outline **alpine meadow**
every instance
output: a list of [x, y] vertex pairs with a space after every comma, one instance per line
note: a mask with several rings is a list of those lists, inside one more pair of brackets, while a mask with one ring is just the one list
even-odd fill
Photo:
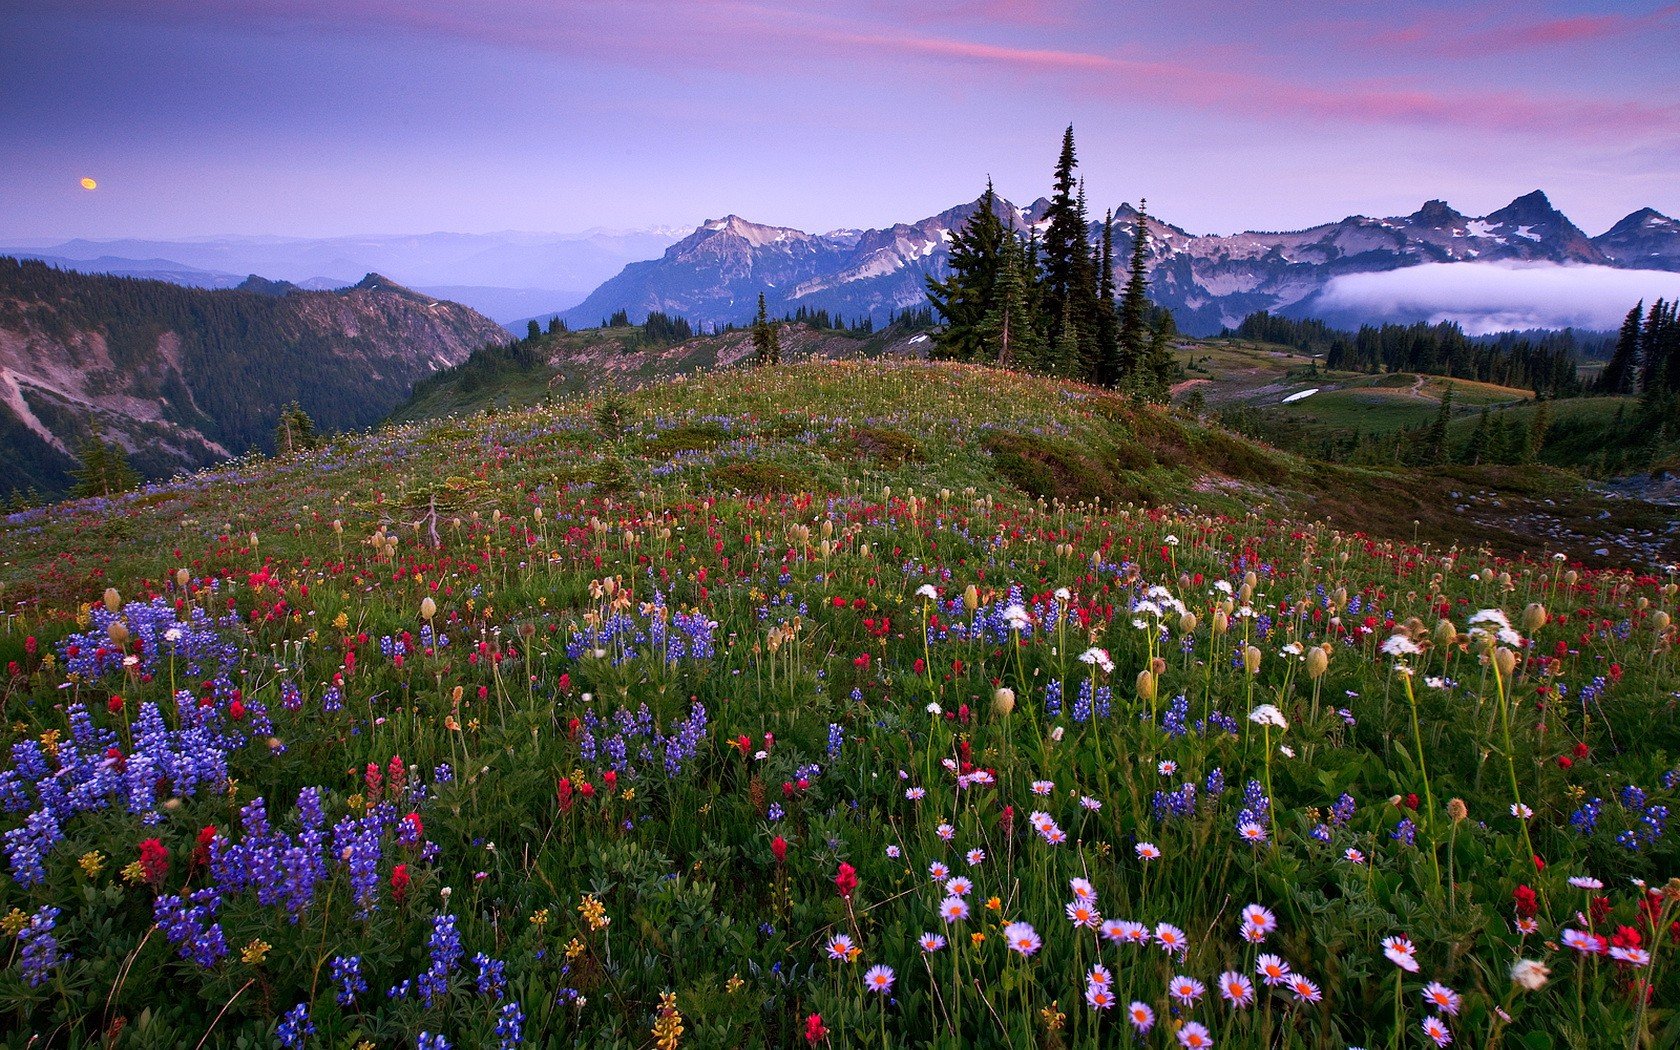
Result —
[[1420, 1], [1377, 7], [1022, 3], [539, 4], [523, 0], [167, 5], [0, 11], [0, 124], [18, 164], [0, 192], [0, 1045], [10, 1050], [989, 1048], [1658, 1050], [1680, 1041], [1680, 571], [1680, 224], [1676, 6]]

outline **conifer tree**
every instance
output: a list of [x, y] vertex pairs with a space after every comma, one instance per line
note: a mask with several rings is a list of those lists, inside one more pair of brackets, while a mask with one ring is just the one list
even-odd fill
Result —
[[1025, 273], [1027, 262], [1026, 253], [1011, 229], [1002, 246], [1002, 261], [991, 306], [982, 324], [982, 338], [991, 358], [999, 367], [1029, 369], [1039, 367], [1043, 353], [1042, 339], [1036, 327], [1037, 318], [1032, 306]]
[[1668, 308], [1664, 299], [1658, 299], [1647, 313], [1640, 334], [1640, 391], [1647, 394], [1662, 387], [1668, 379], [1664, 374], [1667, 361], [1661, 347], [1664, 325], [1668, 315]]
[[1081, 190], [1076, 179], [1077, 157], [1072, 124], [1065, 131], [1060, 154], [1054, 171], [1052, 192], [1047, 214], [1049, 220], [1042, 242], [1044, 281], [1042, 301], [1046, 327], [1059, 351], [1064, 345], [1078, 346], [1081, 341], [1081, 332], [1067, 333], [1063, 331], [1064, 324], [1078, 325], [1082, 315], [1080, 297], [1093, 298], [1093, 291], [1086, 279], [1091, 269], [1089, 235], [1080, 200]]
[[1628, 313], [1621, 327], [1610, 360], [1597, 379], [1595, 386], [1597, 392], [1608, 395], [1627, 395], [1633, 392], [1639, 360], [1642, 317], [1644, 310], [1642, 301]]
[[1047, 370], [1052, 374], [1066, 378], [1075, 378], [1079, 376], [1083, 357], [1078, 328], [1073, 318], [1073, 304], [1065, 298], [1062, 302], [1062, 313], [1053, 345], [1050, 366]]
[[1529, 464], [1535, 463], [1544, 446], [1550, 423], [1550, 413], [1549, 402], [1543, 399], [1538, 399], [1528, 430], [1522, 453], [1522, 463]]
[[1492, 435], [1492, 430], [1489, 407], [1483, 406], [1476, 424], [1460, 456], [1460, 461], [1466, 464], [1475, 465], [1481, 463], [1487, 454]]
[[274, 437], [275, 450], [279, 456], [314, 447], [317, 437], [314, 421], [295, 399], [282, 408]]
[[1424, 439], [1422, 462], [1433, 465], [1444, 462], [1447, 458], [1446, 442], [1453, 401], [1453, 385], [1449, 381], [1441, 398], [1438, 410], [1430, 426]]
[[990, 360], [997, 352], [986, 345], [984, 328], [987, 314], [996, 304], [998, 278], [1002, 267], [1005, 240], [1012, 237], [996, 214], [996, 196], [990, 180], [974, 211], [962, 228], [952, 234], [947, 277], [943, 280], [927, 279], [927, 297], [944, 319], [943, 329], [935, 335], [933, 356], [964, 361]]
[[1095, 345], [1096, 366], [1091, 379], [1099, 385], [1112, 388], [1120, 383], [1124, 371], [1122, 361], [1119, 326], [1114, 300], [1113, 242], [1112, 237], [1113, 215], [1111, 210], [1105, 213], [1097, 275], [1097, 287], [1091, 338]]
[[1170, 311], [1162, 308], [1157, 313], [1151, 332], [1149, 347], [1139, 373], [1138, 394], [1144, 400], [1164, 404], [1169, 400], [1171, 386], [1182, 377], [1182, 370], [1173, 353], [1173, 341], [1177, 334], [1176, 324]]
[[81, 462], [80, 468], [71, 472], [76, 483], [71, 492], [73, 498], [96, 496], [110, 496], [137, 488], [141, 479], [129, 464], [125, 453], [121, 447], [105, 441], [96, 429], [78, 449], [78, 458]]
[[1146, 293], [1147, 279], [1145, 270], [1147, 245], [1146, 201], [1139, 201], [1128, 280], [1120, 304], [1119, 323], [1120, 362], [1124, 379], [1136, 382], [1136, 374], [1143, 362], [1149, 341], [1149, 304]]
[[752, 328], [752, 338], [755, 354], [755, 363], [761, 366], [776, 364], [779, 358], [779, 347], [775, 332], [769, 321], [764, 293], [760, 292], [758, 298], [757, 312]]

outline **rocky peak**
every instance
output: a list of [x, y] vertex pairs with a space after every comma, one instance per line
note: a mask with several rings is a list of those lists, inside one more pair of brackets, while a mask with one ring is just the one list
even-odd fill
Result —
[[1406, 218], [1414, 226], [1440, 229], [1446, 229], [1463, 226], [1467, 220], [1464, 216], [1453, 208], [1445, 200], [1433, 199], [1424, 203], [1420, 209]]

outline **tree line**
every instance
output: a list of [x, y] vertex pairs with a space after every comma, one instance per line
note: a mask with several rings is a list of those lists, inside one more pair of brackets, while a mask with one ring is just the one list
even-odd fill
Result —
[[989, 180], [972, 216], [952, 236], [947, 277], [927, 279], [927, 298], [943, 324], [934, 337], [932, 357], [977, 362], [1071, 378], [1127, 392], [1144, 399], [1163, 402], [1179, 370], [1171, 352], [1176, 331], [1170, 312], [1155, 308], [1147, 298], [1147, 220], [1142, 201], [1135, 214], [1126, 284], [1117, 287], [1114, 211], [1105, 212], [1095, 246], [1078, 164], [1073, 128], [1067, 127], [1055, 169], [1042, 240], [1036, 227], [1023, 231], [999, 217], [996, 194]]
[[1556, 398], [1581, 394], [1579, 342], [1573, 332], [1508, 334], [1504, 337], [1470, 337], [1454, 322], [1364, 325], [1356, 333], [1332, 328], [1321, 320], [1285, 318], [1262, 311], [1247, 316], [1235, 330], [1226, 329], [1224, 336], [1286, 345], [1306, 353], [1323, 355], [1325, 368], [1337, 371], [1425, 373], [1531, 390], [1538, 396]]

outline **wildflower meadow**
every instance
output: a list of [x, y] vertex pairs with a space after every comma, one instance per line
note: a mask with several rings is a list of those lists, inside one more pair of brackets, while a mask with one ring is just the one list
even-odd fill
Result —
[[[1673, 1046], [1680, 981], [1680, 839], [1668, 830], [1680, 783], [1675, 575], [1664, 567], [1587, 568], [1570, 555], [1371, 536], [1251, 508], [1251, 489], [1194, 485], [1200, 463], [1173, 449], [1231, 450], [1187, 419], [1083, 387], [973, 368], [906, 363], [803, 364], [684, 380], [621, 395], [343, 437], [304, 457], [244, 462], [125, 495], [12, 515], [2, 524], [0, 1028], [7, 1047], [1208, 1047]], [[1139, 489], [1133, 500], [1034, 499], [1021, 479], [1122, 462]]]

